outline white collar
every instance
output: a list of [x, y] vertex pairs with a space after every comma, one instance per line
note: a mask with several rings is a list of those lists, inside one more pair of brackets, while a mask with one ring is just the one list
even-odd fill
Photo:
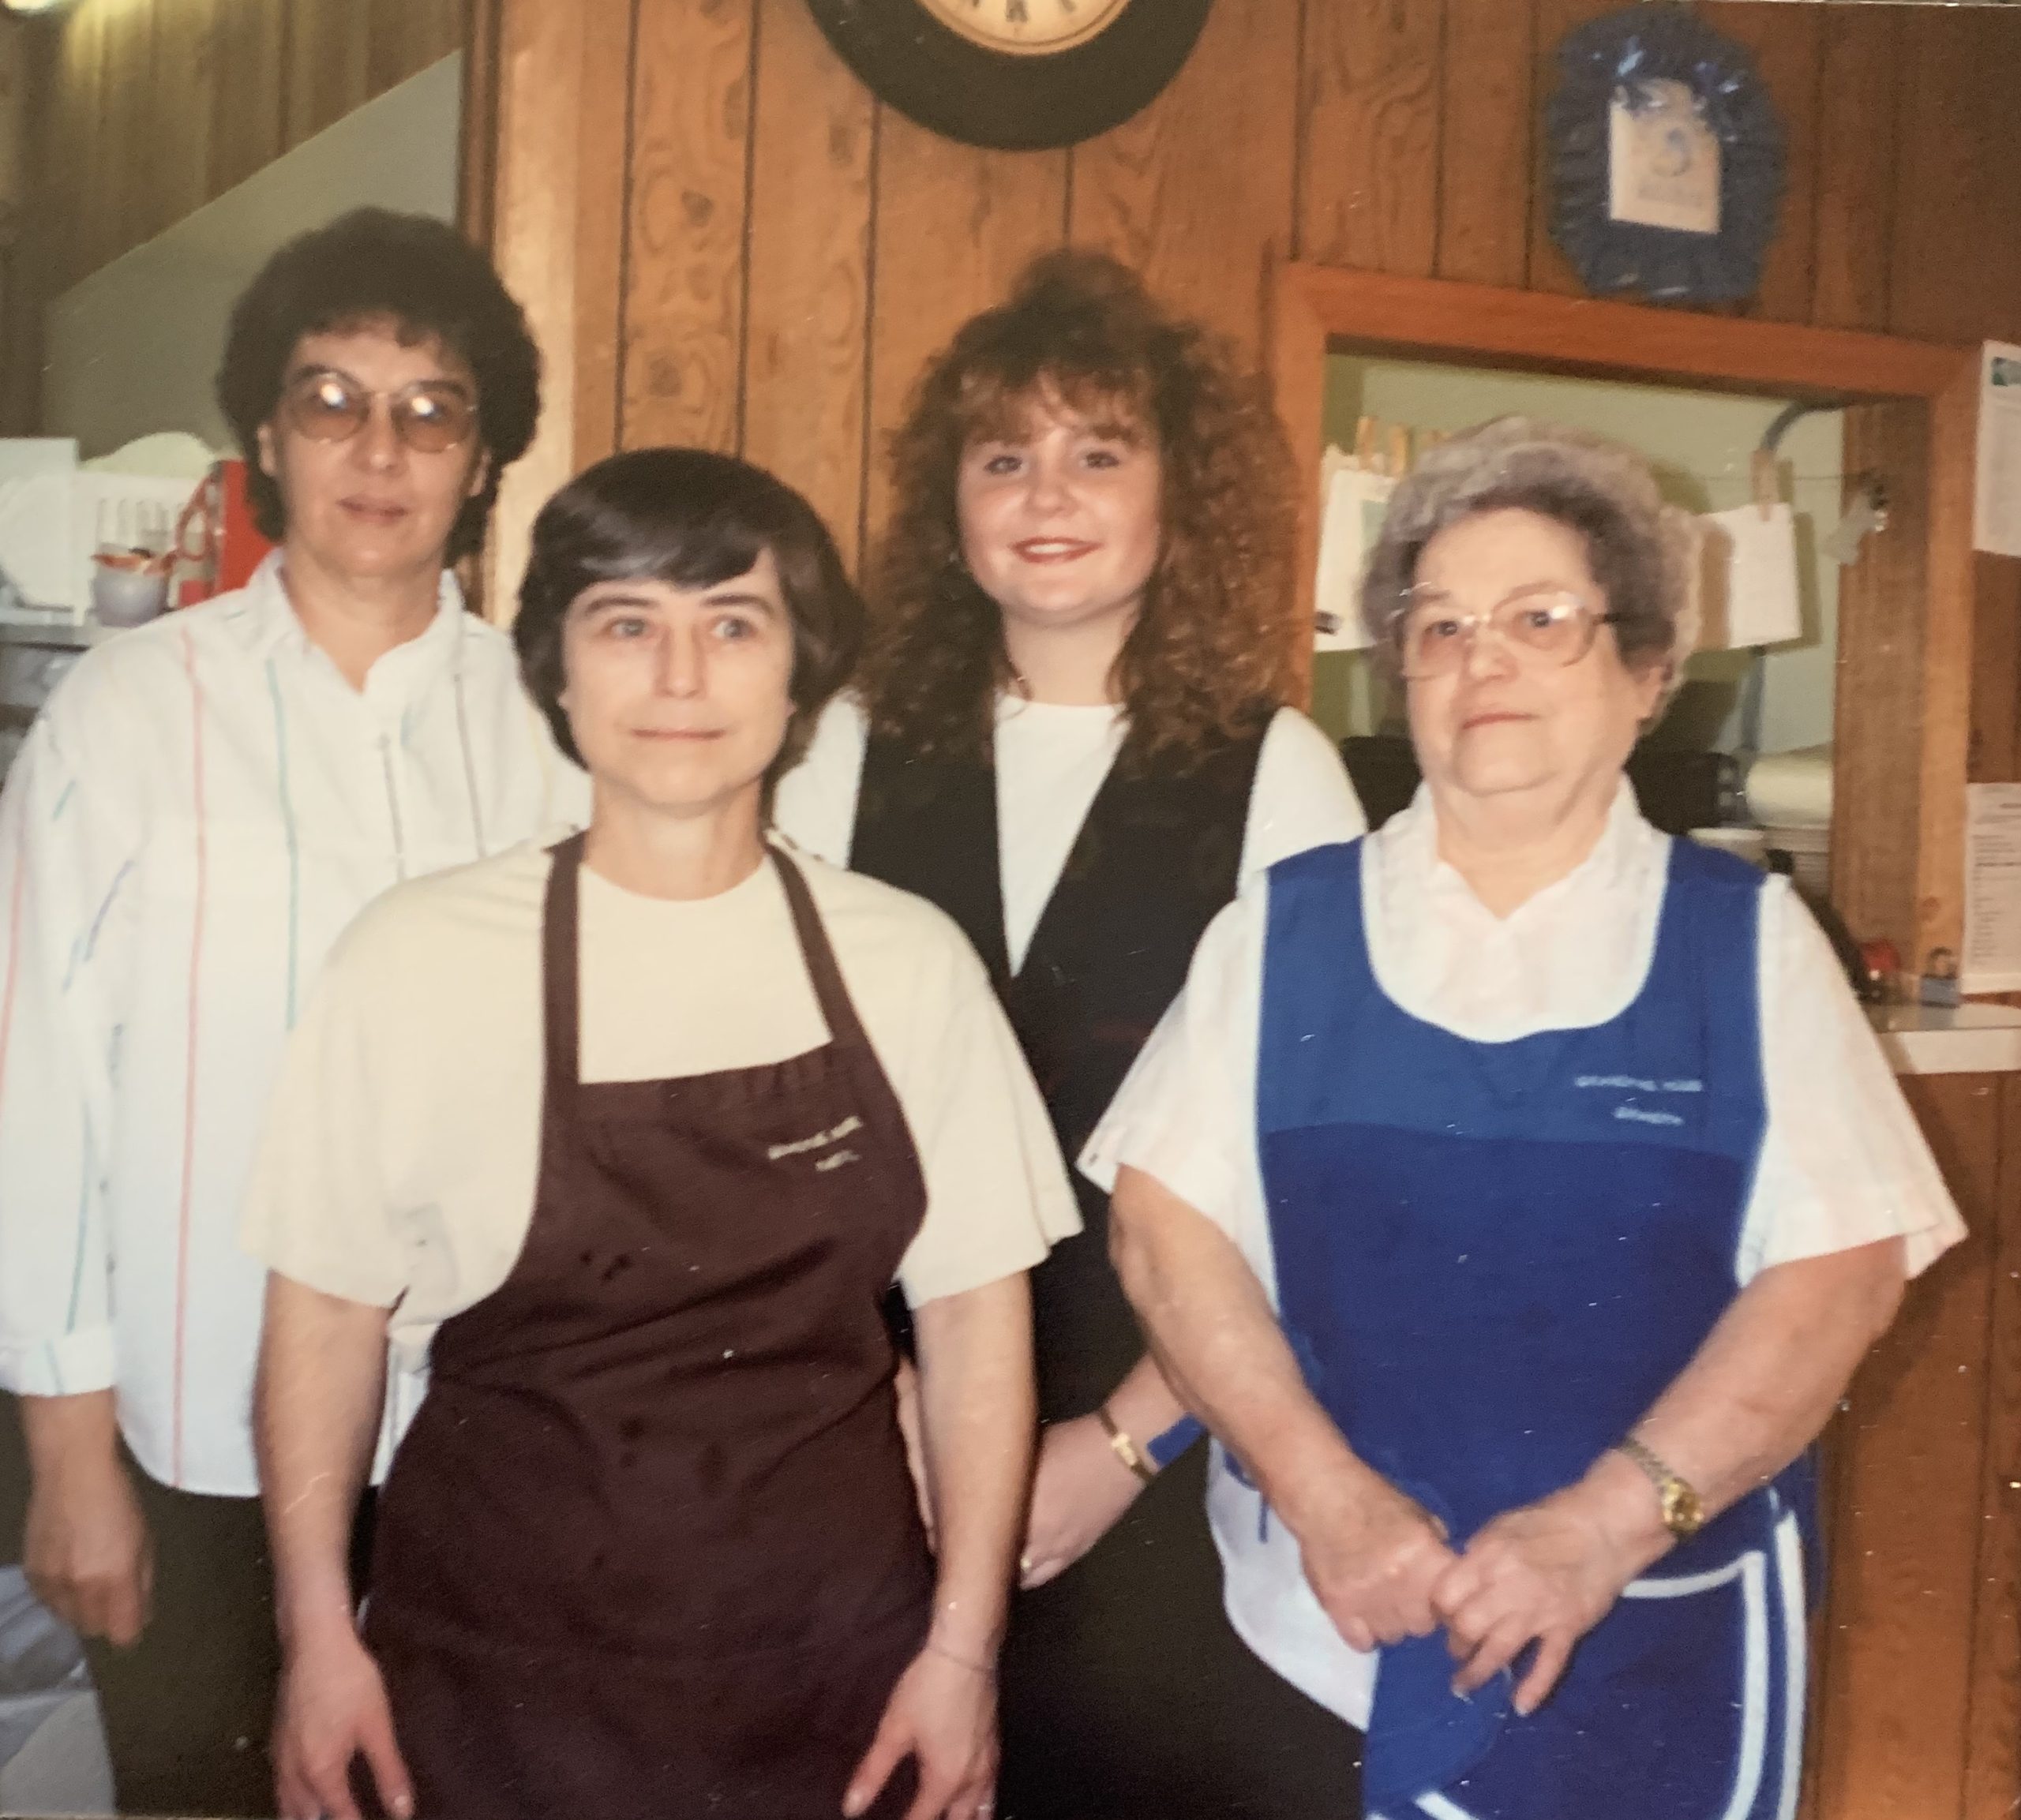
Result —
[[[1587, 856], [1566, 875], [1533, 894], [1502, 921], [1525, 917], [1565, 898], [1603, 893], [1643, 879], [1651, 863], [1663, 857], [1667, 840], [1641, 815], [1633, 789], [1625, 775], [1621, 777], [1599, 835]], [[1378, 845], [1384, 890], [1429, 891], [1449, 903], [1461, 899], [1488, 915], [1461, 875], [1438, 852], [1437, 816], [1429, 785], [1421, 782], [1411, 803], [1370, 839]]]
[[[264, 657], [284, 647], [306, 654], [310, 642], [290, 599], [283, 578], [283, 552], [276, 549], [263, 559], [242, 591], [242, 601], [232, 617], [253, 656]], [[460, 586], [452, 572], [445, 568], [439, 576], [436, 610], [429, 626], [419, 635], [385, 654], [388, 659], [400, 655], [396, 668], [411, 674], [418, 687], [459, 658], [467, 614]]]

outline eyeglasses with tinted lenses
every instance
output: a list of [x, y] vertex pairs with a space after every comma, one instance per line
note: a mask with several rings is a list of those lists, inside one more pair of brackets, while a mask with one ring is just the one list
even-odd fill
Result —
[[396, 434], [406, 447], [418, 453], [440, 453], [462, 444], [472, 436], [476, 420], [475, 405], [467, 392], [452, 381], [421, 381], [392, 393], [374, 392], [339, 373], [324, 371], [303, 373], [289, 384], [283, 399], [287, 421], [298, 433], [313, 441], [331, 443], [347, 441], [367, 426], [376, 401], [384, 398]]
[[1592, 648], [1600, 625], [1618, 623], [1620, 616], [1603, 611], [1577, 595], [1556, 589], [1521, 590], [1497, 603], [1485, 614], [1462, 612], [1442, 593], [1412, 590], [1390, 624], [1391, 638], [1404, 678], [1417, 681], [1453, 673], [1463, 666], [1468, 650], [1484, 629], [1520, 661], [1546, 666], [1567, 666], [1580, 661]]

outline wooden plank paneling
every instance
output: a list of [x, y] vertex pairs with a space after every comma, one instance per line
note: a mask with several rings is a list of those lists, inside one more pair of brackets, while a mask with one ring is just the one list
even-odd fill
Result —
[[1584, 288], [1550, 234], [1550, 154], [1545, 110], [1559, 83], [1557, 49], [1566, 34], [1588, 21], [1617, 9], [1614, 0], [1534, 0], [1535, 24], [1533, 50], [1532, 115], [1534, 124], [1529, 206], [1529, 253], [1527, 282], [1529, 289], [1571, 296], [1584, 295]]
[[208, 182], [212, 159], [208, 140], [214, 124], [223, 12], [229, 0], [158, 0], [153, 59], [150, 81], [152, 135], [149, 162], [152, 170], [140, 238], [148, 238], [201, 207], [212, 195]]
[[1301, 110], [1303, 147], [1297, 257], [1324, 263], [1414, 275], [1430, 275], [1434, 269], [1438, 234], [1442, 90], [1440, 51], [1445, 26], [1443, 0], [1371, 0], [1367, 4], [1307, 7]]
[[621, 440], [626, 446], [676, 443], [733, 451], [741, 440], [739, 386], [742, 361], [752, 16], [751, 0], [638, 0], [626, 283], [621, 315], [624, 342]]
[[297, 145], [358, 107], [371, 96], [371, 0], [316, 0], [314, 4], [289, 8], [283, 135], [286, 145]]
[[1775, 234], [1764, 257], [1760, 288], [1747, 305], [1747, 313], [1775, 321], [1808, 322], [1813, 318], [1817, 181], [1820, 42], [1824, 7], [1790, 5], [1778, 3], [1708, 5], [1702, 11], [1706, 24], [1748, 49], [1783, 125], [1785, 137], [1784, 188]]
[[370, 0], [368, 15], [367, 87], [369, 94], [380, 93], [459, 48], [464, 40], [466, 0]]
[[1006, 298], [1021, 269], [1033, 256], [1059, 244], [1064, 235], [1067, 162], [1065, 152], [999, 154], [951, 144], [888, 109], [879, 117], [874, 255], [875, 289], [870, 327], [870, 412], [866, 520], [873, 538], [888, 512], [887, 440], [902, 421], [907, 399], [924, 364], [971, 316]]
[[1188, 62], [1168, 89], [1136, 118], [1074, 152], [1070, 227], [1072, 239], [1104, 248], [1138, 269], [1166, 302], [1224, 331], [1254, 357], [1260, 344], [1265, 265], [1290, 245], [1296, 111], [1299, 9], [1280, 0], [1218, 0]]
[[1974, 782], [2008, 782], [2021, 779], [2021, 562], [1981, 554], [1974, 560], [1971, 722], [1968, 774]]
[[2012, 182], [2008, 167], [2016, 107], [2011, 81], [2013, 60], [2021, 51], [2021, 20], [2001, 9], [1935, 9], [1904, 21], [1903, 110], [1898, 130], [1889, 326], [1898, 334], [1967, 341], [2021, 331], [2021, 185]]
[[1834, 1820], [1901, 1820], [1904, 1815], [1957, 1816], [1963, 1800], [1970, 1653], [1983, 1462], [1992, 1218], [1998, 1196], [1999, 1100], [1995, 1083], [1985, 1076], [1907, 1077], [1903, 1084], [1974, 1233], [1910, 1287], [1899, 1317], [1854, 1380], [1837, 1438], [1843, 1457], [1829, 1595], [1829, 1622], [1839, 1633], [1820, 1720], [1818, 1811]]
[[152, 103], [152, 69], [157, 10], [150, 2], [110, 19], [100, 39], [99, 98], [95, 129], [104, 147], [105, 178], [85, 199], [100, 201], [103, 209], [94, 210], [92, 270], [148, 237], [151, 217], [148, 198], [152, 176], [150, 150], [154, 110]]
[[285, 65], [286, 0], [227, 0], [219, 9], [216, 28], [212, 115], [205, 187], [208, 197], [218, 196], [272, 162], [284, 148], [285, 84], [277, 78]]
[[2021, 1790], [2021, 1730], [2013, 1721], [2021, 1710], [2021, 1077], [2009, 1076], [1999, 1083], [2000, 1145], [1996, 1201], [1989, 1228], [1992, 1245], [1988, 1321], [1991, 1348], [1985, 1384], [1986, 1451], [1982, 1480], [1982, 1526], [1976, 1570], [1963, 1820], [2012, 1820]]
[[568, 8], [512, 8], [497, 21], [494, 103], [499, 137], [494, 167], [493, 251], [502, 279], [521, 302], [544, 357], [542, 414], [533, 447], [504, 476], [483, 580], [486, 612], [501, 622], [510, 618], [532, 519], [541, 502], [590, 461], [609, 451], [616, 444], [627, 113], [609, 99], [624, 95], [634, 0], [572, 0]]
[[[1920, 638], [1923, 653], [1919, 824], [1916, 829], [1916, 951], [1925, 957], [1938, 949], [1961, 951], [1964, 923], [1965, 805], [1972, 710], [1971, 652], [1974, 627], [1974, 558], [1972, 548], [1979, 362], [1974, 352], [1962, 351], [1952, 384], [1932, 403], [1929, 436], [1922, 462], [1928, 500], [1929, 550]], [[1863, 736], [1868, 744], [1877, 743], [1870, 729]]]
[[1442, 104], [1437, 275], [1450, 280], [1513, 288], [1524, 285], [1528, 264], [1528, 208], [1532, 167], [1534, 18], [1531, 6], [1505, 0], [1445, 0]]
[[1896, 91], [1904, 21], [1899, 7], [1854, 6], [1822, 9], [1817, 127], [1816, 274], [1812, 320], [1821, 326], [1880, 330], [1887, 326], [1895, 155]]
[[1298, 275], [1314, 296], [1331, 331], [1343, 339], [1365, 339], [1400, 351], [1420, 348], [1451, 358], [1457, 350], [1479, 364], [1698, 385], [1715, 390], [1840, 399], [1849, 388], [1867, 395], [1920, 399], [1942, 390], [1961, 368], [1960, 350], [1895, 338], [1738, 320], [1731, 316], [1648, 307], [1618, 301], [1559, 297], [1301, 266]]
[[87, 235], [85, 200], [103, 155], [94, 129], [99, 19], [90, 13], [67, 19], [50, 57], [54, 76], [50, 106], [39, 135], [43, 152], [39, 162], [47, 188], [39, 197], [32, 194], [43, 237], [47, 274], [47, 294], [54, 295], [68, 284], [81, 269]]
[[758, 0], [758, 47], [744, 374], [743, 453], [800, 489], [831, 527], [846, 560], [854, 563], [860, 532], [864, 484], [874, 100], [833, 51], [801, 0]]
[[24, 20], [11, 16], [0, 19], [0, 436], [30, 435], [39, 427], [42, 301], [47, 275], [42, 219], [28, 182], [43, 111], [53, 82], [54, 35], [31, 28]]
[[177, 222], [357, 106], [459, 47], [467, 28], [465, 0], [78, 0], [51, 29], [61, 42], [37, 147], [51, 185], [43, 203], [51, 290], [62, 289]]
[[1914, 759], [1922, 734], [1922, 627], [1929, 504], [1924, 458], [1928, 440], [1925, 408], [1907, 404], [1865, 406], [1847, 412], [1843, 463], [1849, 475], [1871, 470], [1886, 477], [1890, 498], [1888, 528], [1864, 540], [1858, 561], [1840, 571], [1839, 643], [1835, 680], [1835, 763], [1832, 849], [1832, 901], [1861, 939], [1885, 937], [1895, 942], [1906, 965], [1918, 965], [1912, 853], [1920, 804], [1921, 773]]

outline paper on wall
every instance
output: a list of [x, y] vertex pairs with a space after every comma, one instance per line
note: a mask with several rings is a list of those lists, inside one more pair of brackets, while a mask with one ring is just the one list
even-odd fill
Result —
[[1609, 108], [1609, 219], [1617, 221], [1710, 236], [1719, 231], [1721, 198], [1721, 146], [1689, 84], [1673, 78], [1644, 80], [1617, 92]]
[[1794, 518], [1789, 504], [1778, 501], [1765, 515], [1756, 504], [1704, 515], [1707, 528], [1700, 649], [1738, 649], [1790, 642], [1804, 635]]
[[1966, 994], [2021, 991], [2021, 784], [1982, 784], [1967, 786], [1966, 883], [1963, 951], [1960, 967], [1960, 990]]
[[2021, 346], [1989, 342], [1982, 346], [1978, 425], [1974, 544], [1977, 549], [1997, 554], [2021, 556]]
[[1359, 589], [1368, 556], [1377, 540], [1396, 482], [1392, 476], [1367, 470], [1340, 448], [1327, 448], [1322, 468], [1322, 519], [1315, 599], [1314, 650], [1321, 652], [1366, 650], [1370, 642], [1360, 613]]

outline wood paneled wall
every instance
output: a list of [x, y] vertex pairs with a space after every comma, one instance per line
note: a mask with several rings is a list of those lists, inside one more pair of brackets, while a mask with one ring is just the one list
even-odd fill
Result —
[[[742, 451], [774, 466], [809, 494], [854, 550], [882, 515], [879, 452], [923, 359], [1034, 251], [1069, 240], [1108, 248], [1142, 269], [1165, 296], [1258, 350], [1265, 268], [1277, 257], [1574, 294], [1577, 283], [1548, 235], [1540, 117], [1562, 34], [1614, 0], [1217, 0], [1198, 49], [1172, 88], [1137, 119], [1070, 152], [996, 155], [943, 142], [875, 103], [828, 49], [801, 0], [597, 0], [598, 33], [628, 32], [633, 47], [623, 135], [606, 134], [608, 163], [578, 163], [579, 261], [621, 271], [591, 365], [578, 367], [571, 390], [602, 436], [558, 421], [549, 431], [578, 462], [604, 448], [677, 440]], [[1702, 7], [1707, 21], [1751, 47], [1790, 129], [1789, 181], [1781, 230], [1751, 314], [1942, 340], [2021, 333], [2021, 189], [2000, 180], [2013, 108], [2000, 75], [2021, 61], [2021, 11], [1721, 3]], [[537, 0], [489, 0], [504, 48], [557, 28]], [[541, 147], [501, 137], [500, 193], [541, 187]], [[553, 254], [507, 238], [500, 255], [516, 279]], [[513, 547], [531, 500], [508, 499], [505, 543]]]
[[[1564, 32], [1619, 0], [1217, 0], [1196, 53], [1171, 89], [1136, 120], [1070, 152], [995, 155], [942, 142], [875, 103], [829, 51], [801, 0], [583, 0], [572, 17], [546, 0], [480, 0], [478, 39], [496, 81], [488, 201], [497, 257], [549, 350], [551, 403], [537, 453], [508, 476], [493, 561], [509, 588], [534, 508], [559, 480], [612, 448], [677, 440], [749, 454], [801, 486], [858, 553], [884, 513], [880, 453], [922, 362], [1035, 251], [1071, 241], [1110, 249], [1168, 298], [1262, 354], [1268, 274], [1282, 260], [1576, 295], [1579, 286], [1549, 237], [1540, 119]], [[1963, 1078], [1921, 1088], [1917, 1099], [1975, 1235], [1924, 1285], [1855, 1387], [1835, 1514], [1843, 1546], [1888, 1552], [1869, 1583], [1847, 1557], [1848, 1597], [1825, 1616], [1824, 1711], [1807, 1811], [1821, 1820], [1996, 1820], [2021, 1797], [2015, 1736], [2021, 1705], [2021, 1501], [2013, 1492], [2021, 1370], [2015, 1287], [2021, 1264], [2021, 1088]], [[2021, 9], [1715, 2], [1702, 15], [1753, 49], [1789, 128], [1788, 192], [1760, 294], [1741, 314], [1944, 342], [2021, 338], [2021, 188], [2005, 181]], [[1979, 559], [1971, 731], [1975, 777], [2021, 777], [2021, 565]], [[1854, 570], [1844, 610], [1886, 613], [1892, 568], [1878, 556]], [[1905, 776], [1877, 783], [1913, 821], [1922, 780]], [[1899, 454], [1876, 426], [1873, 459]], [[1903, 526], [1923, 508], [1910, 482]]]
[[66, 14], [33, 27], [54, 36], [43, 51], [48, 93], [38, 131], [44, 295], [51, 295], [163, 230], [363, 103], [463, 44], [467, 0], [80, 0]]

